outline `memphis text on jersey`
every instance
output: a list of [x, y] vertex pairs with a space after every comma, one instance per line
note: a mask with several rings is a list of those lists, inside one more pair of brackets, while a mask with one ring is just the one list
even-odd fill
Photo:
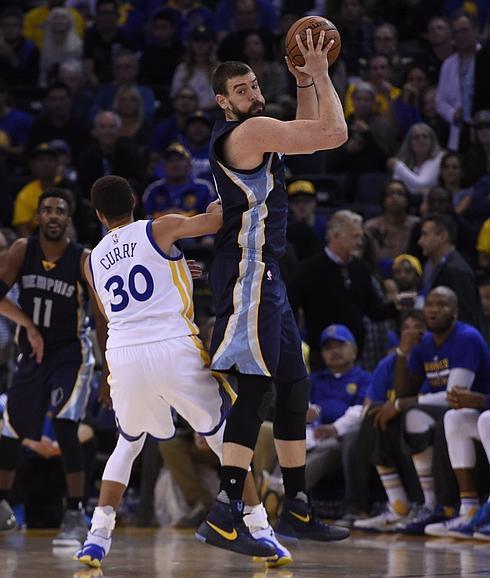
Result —
[[75, 286], [67, 283], [61, 280], [55, 279], [41, 275], [32, 274], [22, 275], [22, 289], [39, 289], [69, 298], [75, 293]]

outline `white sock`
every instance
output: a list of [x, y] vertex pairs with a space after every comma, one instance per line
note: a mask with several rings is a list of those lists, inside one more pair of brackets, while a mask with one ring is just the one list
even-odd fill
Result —
[[268, 527], [269, 523], [266, 511], [262, 503], [255, 506], [251, 506], [245, 505], [244, 510], [244, 515], [243, 520], [250, 532], [260, 529], [264, 529]]
[[116, 513], [112, 506], [99, 506], [95, 508], [91, 523], [90, 533], [103, 538], [110, 538], [115, 526]]
[[434, 480], [432, 472], [433, 447], [428, 447], [423, 452], [413, 455], [412, 458], [422, 489], [424, 496], [425, 506], [431, 509], [435, 509], [436, 501], [434, 487]]
[[377, 466], [377, 470], [388, 498], [389, 503], [394, 511], [401, 515], [406, 515], [410, 509], [409, 502], [399, 476], [395, 469], [382, 466]]

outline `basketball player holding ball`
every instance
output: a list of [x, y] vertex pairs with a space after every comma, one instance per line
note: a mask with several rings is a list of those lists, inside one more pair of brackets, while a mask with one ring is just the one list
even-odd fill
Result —
[[309, 386], [301, 349], [300, 337], [280, 274], [278, 261], [286, 249], [287, 196], [284, 184], [284, 154], [306, 154], [343, 145], [347, 138], [347, 129], [340, 101], [328, 75], [328, 55], [335, 41], [325, 42], [326, 30], [320, 30], [316, 44], [310, 27], [303, 42], [298, 34], [295, 39], [305, 63], [298, 67], [287, 58], [287, 65], [297, 84], [297, 112], [295, 120], [286, 122], [262, 116], [265, 102], [253, 70], [245, 63], [232, 61], [220, 64], [214, 72], [213, 85], [217, 101], [226, 119], [215, 124], [210, 145], [210, 160], [223, 210], [223, 225], [215, 238], [215, 256], [210, 278], [216, 310], [216, 320], [211, 349], [213, 370], [235, 373], [238, 385], [238, 398], [228, 417], [224, 438], [220, 491], [205, 522], [199, 527], [196, 536], [202, 542], [244, 554], [251, 554], [247, 529], [243, 522], [243, 486], [261, 424], [272, 405], [274, 409], [274, 438], [285, 487], [285, 501], [275, 533], [287, 539], [340, 540], [349, 536], [348, 530], [323, 524], [311, 514], [305, 491], [305, 429], [309, 395]]

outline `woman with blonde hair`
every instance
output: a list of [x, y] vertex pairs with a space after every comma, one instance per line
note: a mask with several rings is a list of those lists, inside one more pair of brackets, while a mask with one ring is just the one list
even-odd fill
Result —
[[41, 86], [46, 86], [54, 74], [57, 65], [68, 59], [80, 59], [82, 55], [82, 50], [83, 46], [82, 41], [75, 30], [73, 16], [67, 8], [60, 7], [54, 8], [50, 11], [46, 25], [41, 53], [40, 66], [40, 74], [39, 81]]
[[392, 173], [392, 178], [403, 182], [411, 194], [425, 197], [429, 189], [437, 184], [441, 160], [444, 154], [431, 127], [424, 123], [416, 123], [408, 130], [396, 157], [387, 159], [387, 170]]

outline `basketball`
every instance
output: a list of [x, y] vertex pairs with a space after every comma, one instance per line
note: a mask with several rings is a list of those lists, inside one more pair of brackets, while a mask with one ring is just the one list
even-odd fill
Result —
[[329, 65], [333, 64], [339, 55], [341, 47], [341, 40], [340, 35], [335, 25], [329, 20], [323, 17], [317, 16], [307, 16], [296, 21], [289, 29], [285, 38], [285, 47], [286, 53], [292, 63], [297, 66], [304, 66], [305, 63], [304, 58], [296, 42], [296, 34], [299, 34], [302, 41], [306, 44], [306, 30], [311, 28], [314, 47], [316, 46], [321, 30], [325, 31], [324, 45], [327, 45], [333, 38], [334, 42], [328, 53], [328, 61]]

